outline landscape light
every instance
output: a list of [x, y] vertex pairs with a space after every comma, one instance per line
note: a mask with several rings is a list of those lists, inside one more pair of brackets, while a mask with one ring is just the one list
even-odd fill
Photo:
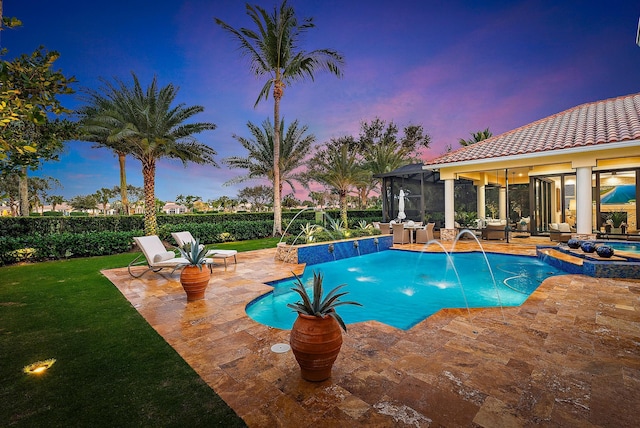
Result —
[[55, 358], [42, 361], [39, 361], [28, 365], [23, 368], [23, 372], [29, 374], [42, 374], [56, 362]]

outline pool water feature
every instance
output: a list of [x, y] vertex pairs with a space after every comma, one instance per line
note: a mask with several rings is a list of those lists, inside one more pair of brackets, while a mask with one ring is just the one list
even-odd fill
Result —
[[[563, 272], [533, 257], [486, 253], [498, 287], [496, 291], [490, 271], [481, 252], [451, 254], [451, 259], [459, 275], [460, 282], [445, 253], [416, 252], [389, 250], [307, 267], [301, 279], [307, 287], [312, 288], [313, 272], [321, 272], [324, 276], [324, 289], [328, 291], [341, 284], [348, 284], [343, 290], [350, 293], [343, 298], [361, 303], [363, 307], [347, 305], [337, 309], [347, 324], [371, 320], [375, 320], [406, 331], [442, 308], [465, 308], [465, 296], [469, 307], [519, 306], [548, 277]], [[256, 321], [275, 328], [291, 329], [297, 314], [285, 305], [299, 300], [299, 295], [292, 290], [294, 278], [271, 283], [273, 291], [252, 301], [246, 308], [247, 314]]]

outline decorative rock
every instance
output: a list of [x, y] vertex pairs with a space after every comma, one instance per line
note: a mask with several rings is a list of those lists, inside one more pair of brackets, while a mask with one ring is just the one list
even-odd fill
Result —
[[579, 249], [582, 243], [580, 240], [574, 238], [570, 238], [567, 243], [568, 247], [572, 249]]
[[583, 252], [588, 253], [593, 253], [596, 249], [596, 247], [594, 243], [590, 241], [586, 241], [582, 243], [580, 247]]
[[614, 249], [610, 247], [605, 245], [601, 245], [596, 248], [596, 252], [600, 257], [605, 258], [609, 258], [613, 256], [614, 254]]

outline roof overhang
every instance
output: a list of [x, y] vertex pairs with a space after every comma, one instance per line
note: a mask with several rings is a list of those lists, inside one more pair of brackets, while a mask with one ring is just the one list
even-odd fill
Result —
[[557, 150], [543, 151], [490, 158], [484, 158], [473, 160], [424, 165], [423, 169], [436, 171], [443, 169], [454, 169], [461, 168], [466, 169], [469, 167], [478, 166], [484, 168], [488, 165], [500, 163], [501, 164], [506, 163], [536, 165], [541, 165], [550, 163], [554, 163], [554, 158], [557, 158], [580, 154], [609, 152], [613, 151], [618, 152], [620, 157], [630, 156], [638, 156], [636, 152], [640, 152], [640, 139], [624, 141], [604, 144], [592, 145]]

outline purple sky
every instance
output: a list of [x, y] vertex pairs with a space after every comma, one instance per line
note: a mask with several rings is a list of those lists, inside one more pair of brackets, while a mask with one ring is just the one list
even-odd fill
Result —
[[[346, 63], [342, 80], [328, 74], [317, 74], [315, 82], [299, 82], [286, 89], [280, 111], [288, 123], [295, 119], [308, 126], [319, 144], [344, 135], [357, 136], [361, 122], [379, 118], [399, 125], [421, 124], [432, 137], [432, 147], [424, 153], [426, 159], [442, 154], [448, 144], [459, 148], [458, 140], [489, 126], [494, 136], [577, 105], [640, 91], [640, 47], [635, 45], [640, 3], [634, 1], [541, 1], [289, 0], [301, 17], [314, 17], [317, 28], [306, 34], [304, 49], [333, 48], [343, 53]], [[4, 15], [20, 17], [24, 25], [20, 29], [2, 32], [1, 46], [9, 49], [9, 57], [31, 52], [41, 44], [62, 54], [55, 66], [79, 81], [75, 88], [97, 87], [99, 77], [129, 79], [134, 70], [145, 87], [155, 74], [163, 86], [171, 82], [180, 87], [178, 102], [203, 105], [206, 111], [195, 119], [214, 122], [219, 128], [199, 135], [199, 140], [218, 151], [218, 160], [231, 155], [247, 155], [231, 134], [250, 136], [246, 126], [247, 120], [259, 124], [273, 112], [273, 98], [252, 108], [263, 83], [250, 73], [233, 40], [213, 21], [216, 16], [235, 27], [251, 26], [244, 2], [233, 0], [115, 0], [97, 3], [86, 1], [5, 0]], [[49, 163], [32, 175], [56, 177], [64, 187], [53, 192], [69, 198], [119, 184], [117, 159], [106, 149], [92, 149], [90, 143], [71, 142], [59, 162]], [[185, 169], [180, 162], [163, 160], [157, 165], [156, 196], [167, 202], [179, 194], [200, 196], [206, 200], [226, 195], [235, 198], [238, 189], [261, 183], [247, 182], [233, 186], [222, 186], [225, 181], [246, 171], [189, 164]], [[130, 158], [127, 169], [128, 183], [142, 187], [141, 164]], [[76, 95], [64, 99], [68, 108], [79, 107]], [[278, 3], [268, 0], [257, 3], [270, 10]], [[299, 185], [297, 197], [305, 199], [308, 194]]]

